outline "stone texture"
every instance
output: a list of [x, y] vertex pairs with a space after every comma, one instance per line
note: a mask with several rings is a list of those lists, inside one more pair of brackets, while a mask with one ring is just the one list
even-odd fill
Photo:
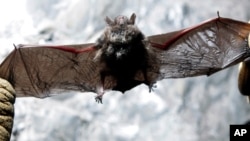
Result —
[[[143, 85], [137, 87], [127, 92], [123, 95], [118, 92], [108, 92], [104, 97], [104, 104], [100, 105], [95, 102], [93, 93], [72, 93], [44, 99], [26, 98], [17, 98], [15, 106], [15, 117], [12, 141], [81, 141], [86, 140], [97, 141], [101, 140], [118, 141], [125, 141], [129, 140], [140, 141], [164, 141], [168, 140], [175, 141], [225, 141], [229, 140], [229, 124], [241, 124], [247, 121], [250, 117], [250, 109], [244, 97], [240, 95], [237, 89], [237, 65], [227, 70], [218, 73], [207, 78], [206, 76], [182, 79], [171, 79], [163, 80], [157, 83], [157, 88], [153, 93], [149, 93], [147, 87]], [[45, 0], [41, 1], [25, 0], [21, 0], [14, 9], [11, 4], [4, 6], [5, 7], [9, 6], [4, 13], [9, 13], [16, 10], [17, 14], [10, 14], [8, 18], [4, 19], [0, 29], [1, 38], [0, 43], [9, 50], [13, 49], [12, 43], [56, 44], [93, 42], [101, 33], [105, 25], [103, 20], [105, 16], [115, 17], [117, 15], [122, 14], [129, 15], [134, 11], [137, 15], [137, 23], [139, 28], [147, 35], [163, 33], [194, 25], [204, 20], [218, 16], [216, 11], [220, 11], [220, 16], [246, 21], [250, 19], [248, 12], [250, 5], [249, 0], [219, 0], [221, 1], [213, 0], [208, 1], [196, 0], [191, 1], [187, 0], [164, 0], [152, 1], [154, 0], [139, 1], [129, 0], [124, 2], [107, 0], [106, 1], [98, 0], [83, 1], [79, 0], [72, 1], [68, 0]], [[4, 56], [9, 51], [3, 51], [0, 55]]]

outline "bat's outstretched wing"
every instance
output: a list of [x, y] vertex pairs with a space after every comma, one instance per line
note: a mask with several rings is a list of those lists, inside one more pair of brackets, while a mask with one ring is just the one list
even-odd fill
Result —
[[152, 57], [149, 57], [150, 63], [150, 67], [148, 71], [150, 75], [149, 76], [155, 77], [149, 80], [157, 80], [165, 78], [179, 78], [196, 76], [203, 75], [210, 75], [216, 72], [236, 64], [244, 60], [250, 56], [250, 50], [247, 39], [250, 31], [250, 24], [226, 18], [219, 17], [204, 22], [198, 25], [178, 31], [173, 32], [154, 36], [149, 36], [147, 40], [149, 44], [150, 53]]
[[4, 60], [0, 67], [0, 77], [5, 79], [9, 81], [14, 87], [16, 91], [17, 96], [25, 96], [46, 97], [52, 94], [60, 93], [60, 91], [71, 90], [97, 92], [97, 86], [100, 85], [99, 65], [94, 59], [97, 50], [93, 46], [93, 44], [82, 44], [80, 45], [49, 46], [44, 46], [20, 45]]
[[[147, 37], [148, 46], [149, 44], [148, 55], [147, 81], [151, 84], [160, 79], [169, 78], [179, 78], [203, 75], [209, 75], [228, 67], [243, 61], [250, 56], [250, 51], [247, 40], [250, 30], [250, 24], [220, 17], [207, 21], [193, 27], [169, 33]], [[100, 75], [102, 63], [95, 59], [98, 50], [94, 46], [94, 44], [83, 44], [81, 45], [47, 46], [43, 46], [19, 45], [4, 61], [0, 67], [0, 77], [8, 80], [14, 87], [18, 96], [25, 96], [46, 97], [61, 91], [70, 90], [98, 92], [99, 86], [105, 90], [114, 88], [116, 84], [115, 80], [111, 77], [106, 79], [103, 87]], [[136, 77], [141, 78], [143, 75], [139, 73]]]

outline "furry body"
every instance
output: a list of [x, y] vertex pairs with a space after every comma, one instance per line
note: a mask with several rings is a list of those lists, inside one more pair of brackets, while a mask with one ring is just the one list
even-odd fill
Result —
[[[145, 38], [142, 32], [134, 25], [135, 15], [133, 14], [130, 19], [124, 16], [120, 16], [116, 17], [114, 21], [113, 21], [107, 17], [106, 21], [108, 25], [105, 30], [102, 36], [98, 40], [96, 46], [100, 49], [96, 56], [100, 61], [103, 65], [100, 73], [101, 77], [102, 85], [104, 85], [106, 76], [111, 76], [116, 79], [117, 85], [112, 90], [117, 90], [123, 92], [127, 90], [132, 88], [141, 83], [147, 83], [147, 77], [146, 72], [148, 65], [147, 59], [148, 55], [147, 50], [143, 41]], [[144, 81], [140, 81], [133, 79], [138, 71], [142, 72], [144, 77]], [[97, 96], [101, 102], [101, 97], [104, 92], [100, 92], [102, 93]]]

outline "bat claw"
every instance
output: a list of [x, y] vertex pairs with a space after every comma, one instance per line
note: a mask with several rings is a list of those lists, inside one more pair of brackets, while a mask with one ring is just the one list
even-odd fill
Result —
[[102, 96], [96, 96], [95, 99], [97, 103], [99, 103], [103, 104], [102, 101]]
[[100, 94], [98, 94], [95, 98], [95, 99], [97, 103], [101, 103], [102, 105], [102, 98], [104, 94], [104, 92]]

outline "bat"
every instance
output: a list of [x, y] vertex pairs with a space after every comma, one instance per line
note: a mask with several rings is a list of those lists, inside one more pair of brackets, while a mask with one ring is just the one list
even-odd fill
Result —
[[[42, 98], [54, 95], [68, 90], [98, 93], [95, 98], [98, 103], [102, 103], [102, 98], [106, 90], [114, 90], [124, 92], [142, 83], [148, 85], [150, 91], [155, 88], [155, 82], [162, 79], [171, 78], [181, 78], [212, 74], [244, 61], [250, 56], [250, 51], [248, 43], [248, 37], [250, 29], [250, 24], [232, 19], [224, 18], [219, 16], [213, 19], [208, 20], [194, 26], [177, 31], [156, 35], [146, 37], [139, 28], [135, 24], [136, 15], [133, 14], [129, 17], [120, 15], [112, 19], [108, 17], [105, 18], [106, 26], [103, 33], [95, 43], [71, 45], [18, 45], [6, 58], [2, 63], [0, 67], [0, 77], [6, 79], [14, 86], [17, 96], [32, 96]], [[247, 79], [240, 79], [248, 74], [246, 70], [242, 72], [239, 78], [239, 85], [248, 85]], [[246, 86], [239, 89], [249, 89]]]

